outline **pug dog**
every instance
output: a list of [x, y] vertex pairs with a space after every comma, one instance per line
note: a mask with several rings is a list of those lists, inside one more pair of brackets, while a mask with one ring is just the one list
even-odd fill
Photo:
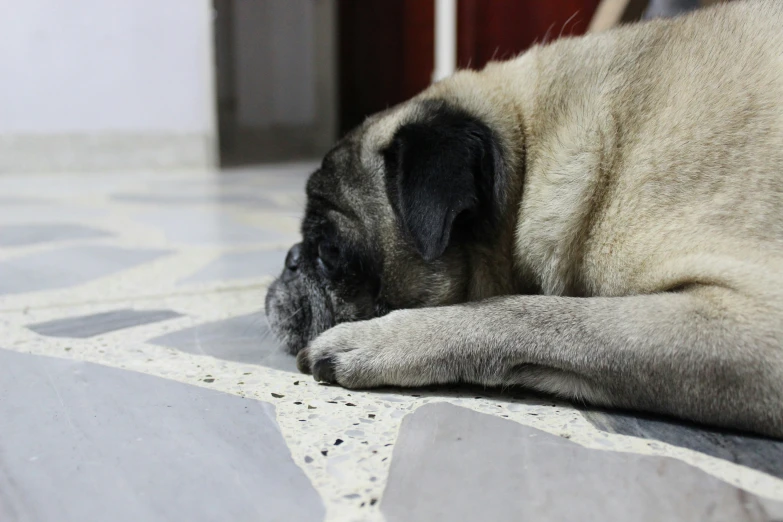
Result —
[[265, 310], [274, 332], [297, 358], [299, 369], [322, 381], [352, 388], [470, 383], [493, 387], [521, 387], [599, 406], [652, 412], [712, 425], [783, 438], [783, 2], [758, 0], [719, 5], [678, 19], [659, 20], [537, 46], [513, 60], [489, 64], [480, 72], [464, 70], [434, 85], [411, 100], [372, 117], [339, 141], [308, 180], [301, 242], [289, 250], [282, 275], [268, 289]]

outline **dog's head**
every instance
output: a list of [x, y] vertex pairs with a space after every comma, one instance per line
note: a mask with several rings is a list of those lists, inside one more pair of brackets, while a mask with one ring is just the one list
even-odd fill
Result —
[[[293, 354], [299, 351], [313, 338], [338, 323], [378, 317], [394, 309], [442, 305], [464, 301], [485, 283], [474, 279], [481, 271], [476, 263], [491, 264], [498, 254], [492, 246], [501, 230], [501, 212], [506, 196], [503, 152], [494, 130], [475, 116], [439, 100], [413, 101], [371, 118], [340, 141], [327, 155], [307, 184], [307, 202], [301, 230], [303, 241], [290, 249], [281, 276], [270, 286], [266, 299], [266, 313], [273, 330]], [[495, 252], [481, 258], [478, 252]], [[492, 272], [493, 266], [486, 266], [484, 272]]]

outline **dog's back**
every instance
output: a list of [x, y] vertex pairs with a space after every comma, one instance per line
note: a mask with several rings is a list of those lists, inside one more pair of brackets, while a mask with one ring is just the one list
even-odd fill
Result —
[[[522, 200], [517, 250], [528, 266], [540, 267], [547, 293], [574, 292], [589, 295], [623, 295], [661, 291], [688, 284], [716, 284], [770, 299], [783, 307], [783, 33], [783, 3], [758, 0], [710, 9], [682, 19], [666, 20], [552, 44], [533, 51], [539, 76], [531, 118], [532, 137], [527, 144], [526, 192]], [[515, 67], [513, 62], [496, 66], [506, 74]], [[557, 248], [548, 248], [545, 236], [556, 238]]]
[[[654, 291], [692, 283], [722, 284], [758, 295], [782, 288], [780, 277], [783, 269], [783, 65], [783, 8], [776, 2], [750, 2], [713, 10], [662, 27], [661, 33], [652, 37], [656, 41], [628, 79], [618, 112], [626, 115], [623, 136], [619, 136], [618, 179], [608, 191], [603, 221], [595, 227], [596, 244], [590, 250], [598, 257], [606, 247], [618, 246], [625, 266], [618, 269], [636, 291]], [[611, 288], [614, 282], [598, 282]]]

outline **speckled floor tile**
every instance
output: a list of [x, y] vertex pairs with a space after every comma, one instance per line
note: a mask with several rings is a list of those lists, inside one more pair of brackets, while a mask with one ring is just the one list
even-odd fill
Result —
[[[711, 485], [714, 478], [756, 496], [783, 501], [783, 481], [774, 470], [783, 468], [772, 442], [733, 441], [725, 452], [714, 449], [727, 441], [699, 428], [688, 437], [715, 441], [715, 445], [687, 442], [682, 436], [668, 437], [643, 422], [630, 429], [627, 422], [601, 424], [570, 405], [522, 392], [462, 388], [356, 391], [321, 385], [294, 371], [294, 358], [284, 353], [270, 334], [261, 310], [266, 288], [282, 267], [284, 252], [297, 239], [306, 178], [318, 165], [302, 163], [208, 173], [148, 173], [77, 176], [0, 176], [0, 195], [22, 203], [0, 206], [0, 226], [67, 223], [104, 230], [109, 236], [0, 247], [0, 343], [13, 352], [59, 358], [73, 364], [85, 362], [147, 374], [187, 389], [196, 387], [233, 396], [243, 404], [253, 404], [253, 418], [269, 414], [263, 403], [273, 404], [275, 419], [293, 463], [299, 468], [322, 500], [326, 521], [380, 521], [390, 466], [403, 419], [427, 404], [448, 402], [517, 426], [527, 426], [572, 440], [578, 447], [669, 458], [703, 472]], [[211, 433], [235, 436], [234, 423], [255, 421], [231, 409], [204, 420], [177, 420]], [[152, 314], [165, 310], [178, 316], [129, 326], [102, 320], [120, 309]], [[230, 504], [247, 482], [225, 479], [234, 490], [215, 489], [211, 497], [216, 504]], [[105, 398], [120, 416], [138, 417], [123, 408], [135, 403], [116, 389]], [[47, 420], [30, 416], [18, 425], [45, 441]], [[91, 506], [91, 491], [102, 491], [103, 484], [87, 484], [71, 493]], [[178, 445], [185, 446], [206, 443], [178, 425]], [[4, 405], [19, 412], [30, 405], [20, 392]], [[92, 462], [79, 443], [67, 457], [73, 462]], [[167, 478], [167, 487], [191, 486], [184, 472]], [[166, 425], [157, 423], [144, 427], [149, 437], [160, 436]], [[109, 407], [96, 393], [83, 400], [97, 408]], [[154, 385], [162, 400], [169, 392], [165, 386]], [[476, 428], [494, 425], [480, 416]], [[24, 382], [7, 381], [13, 388], [26, 389]], [[766, 467], [754, 454], [761, 451], [769, 463]], [[615, 483], [613, 495], [622, 494], [624, 485]], [[82, 332], [74, 338], [59, 337], [68, 332]], [[43, 335], [27, 326], [36, 325]]]

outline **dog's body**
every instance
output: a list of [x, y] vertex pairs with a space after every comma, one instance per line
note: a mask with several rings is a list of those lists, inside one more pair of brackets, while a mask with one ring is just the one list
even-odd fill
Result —
[[266, 309], [272, 325], [299, 358], [300, 367], [319, 378], [349, 387], [408, 386], [464, 382], [495, 386], [519, 385], [599, 405], [658, 412], [707, 423], [783, 437], [783, 30], [783, 4], [759, 0], [711, 8], [680, 19], [652, 22], [534, 48], [513, 61], [488, 65], [482, 72], [461, 72], [433, 86], [409, 102], [368, 120], [339, 144], [310, 179], [302, 244], [291, 251], [284, 274], [269, 290]]

